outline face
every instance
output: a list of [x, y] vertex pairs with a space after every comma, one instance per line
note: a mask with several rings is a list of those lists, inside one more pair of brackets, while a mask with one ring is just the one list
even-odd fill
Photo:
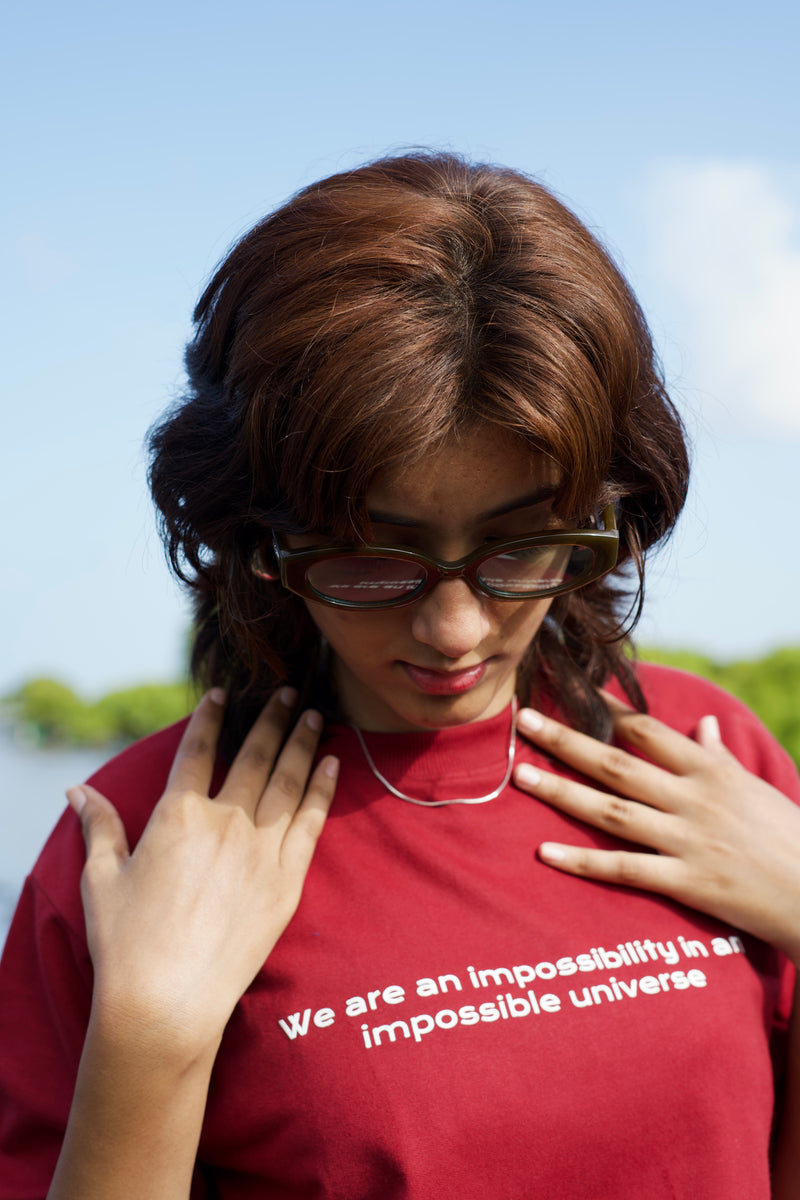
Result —
[[[358, 612], [306, 601], [308, 610], [331, 649], [334, 682], [344, 718], [366, 730], [389, 731], [443, 728], [493, 717], [511, 702], [520, 665], [546, 614], [552, 600], [499, 600], [476, 594], [463, 579], [441, 580], [429, 594], [402, 608]], [[531, 452], [522, 442], [492, 426], [482, 426], [405, 469], [380, 475], [367, 495], [372, 543], [413, 548], [444, 561], [456, 561], [485, 544], [526, 536], [557, 524], [551, 508], [559, 477], [552, 462]], [[312, 537], [292, 539], [292, 547], [320, 543]]]

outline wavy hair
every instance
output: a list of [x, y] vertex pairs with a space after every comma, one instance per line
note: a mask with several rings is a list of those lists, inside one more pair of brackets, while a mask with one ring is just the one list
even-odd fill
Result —
[[320, 704], [320, 642], [302, 599], [253, 575], [249, 565], [255, 547], [268, 541], [270, 530], [321, 533], [354, 542], [369, 535], [364, 496], [377, 473], [416, 459], [477, 422], [499, 426], [558, 463], [563, 482], [554, 507], [562, 516], [585, 519], [613, 499], [621, 536], [616, 572], [555, 601], [527, 657], [521, 687], [589, 733], [606, 738], [611, 720], [597, 688], [615, 675], [636, 707], [645, 707], [626, 652], [627, 635], [641, 608], [644, 552], [669, 534], [685, 500], [689, 468], [682, 424], [666, 393], [646, 322], [629, 287], [603, 246], [551, 192], [523, 173], [432, 152], [378, 160], [307, 187], [241, 238], [218, 267], [194, 311], [196, 332], [186, 351], [188, 386], [184, 399], [150, 432], [150, 481], [171, 566], [195, 596], [195, 632], [191, 671], [202, 683], [225, 685], [231, 695], [226, 743], [232, 750], [277, 682], [290, 681]]

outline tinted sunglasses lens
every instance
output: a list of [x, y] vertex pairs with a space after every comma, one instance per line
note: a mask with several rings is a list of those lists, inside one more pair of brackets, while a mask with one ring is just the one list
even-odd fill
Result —
[[593, 550], [589, 546], [553, 544], [535, 546], [497, 555], [482, 562], [477, 575], [480, 584], [491, 591], [506, 595], [530, 597], [575, 586], [594, 569], [595, 557]]
[[407, 560], [354, 555], [321, 560], [310, 565], [306, 573], [306, 581], [317, 594], [327, 599], [352, 604], [376, 605], [401, 598], [416, 591], [426, 580], [426, 572], [423, 566]]

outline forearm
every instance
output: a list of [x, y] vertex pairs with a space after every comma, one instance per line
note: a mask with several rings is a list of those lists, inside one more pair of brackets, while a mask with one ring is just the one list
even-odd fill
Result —
[[201, 1054], [154, 1053], [154, 1046], [121, 1045], [119, 1038], [107, 1036], [97, 1020], [89, 1028], [81, 1060], [69, 1122], [48, 1200], [130, 1200], [146, 1195], [149, 1200], [188, 1200], [215, 1052], [215, 1047]]
[[797, 1200], [800, 1177], [800, 973], [795, 986], [794, 1003], [789, 1035], [785, 1101], [781, 1123], [778, 1133], [773, 1170], [773, 1200]]
[[188, 1200], [210, 1079], [222, 1034], [235, 1007], [292, 918], [336, 787], [337, 761], [328, 755], [313, 769], [322, 718], [312, 710], [285, 739], [296, 694], [284, 688], [270, 700], [254, 724], [214, 800], [209, 795], [225, 698], [213, 690], [205, 697], [188, 723], [162, 795], [132, 853], [124, 824], [110, 800], [88, 784], [69, 790], [68, 796], [81, 821], [88, 852], [81, 885], [89, 949], [94, 969], [93, 1006], [65, 1137], [48, 1200]]

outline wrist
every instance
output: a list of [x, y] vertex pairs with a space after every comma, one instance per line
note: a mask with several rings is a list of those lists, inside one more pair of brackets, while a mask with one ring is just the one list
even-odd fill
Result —
[[127, 1063], [177, 1078], [188, 1072], [210, 1075], [224, 1029], [215, 1022], [201, 1019], [198, 1014], [184, 1012], [177, 1005], [145, 1003], [142, 998], [128, 995], [118, 996], [96, 986], [93, 994], [87, 1039], [103, 1056], [123, 1066]]
[[138, 1042], [131, 1029], [122, 1030], [116, 1021], [107, 1021], [107, 1013], [93, 1011], [83, 1049], [67, 1128], [48, 1200], [124, 1200], [133, 1195], [147, 1195], [159, 1200], [189, 1196], [213, 1064], [214, 1054], [156, 1051], [157, 1037]]

